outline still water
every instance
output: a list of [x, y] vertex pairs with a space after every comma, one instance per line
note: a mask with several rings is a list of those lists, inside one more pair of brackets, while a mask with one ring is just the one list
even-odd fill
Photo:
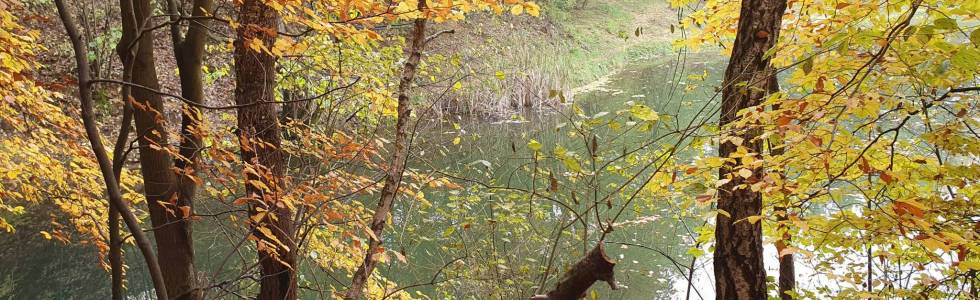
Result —
[[[542, 275], [551, 264], [543, 289], [550, 288], [567, 265], [579, 259], [594, 244], [600, 229], [593, 215], [586, 224], [560, 228], [571, 220], [572, 213], [565, 207], [499, 186], [521, 190], [540, 189], [543, 176], [555, 176], [562, 188], [581, 197], [583, 204], [590, 201], [586, 184], [602, 188], [623, 181], [620, 177], [600, 178], [595, 183], [566, 181], [557, 162], [542, 160], [539, 168], [556, 172], [532, 174], [528, 143], [532, 138], [550, 150], [560, 145], [581, 155], [589, 143], [569, 133], [569, 123], [576, 121], [569, 106], [527, 113], [495, 121], [473, 118], [460, 118], [427, 127], [416, 139], [420, 148], [411, 159], [411, 168], [447, 174], [459, 178], [460, 189], [425, 188], [427, 206], [414, 201], [400, 201], [397, 205], [386, 246], [404, 253], [406, 261], [382, 265], [381, 274], [403, 286], [413, 286], [408, 292], [425, 294], [432, 298], [523, 299], [540, 290]], [[619, 221], [630, 221], [629, 225], [608, 234], [606, 247], [610, 257], [617, 262], [616, 278], [621, 288], [614, 291], [603, 283], [596, 283], [594, 296], [603, 299], [654, 299], [713, 298], [708, 267], [703, 256], [693, 261], [687, 250], [694, 244], [691, 232], [706, 221], [688, 219], [671, 201], [646, 202], [630, 205]], [[715, 91], [725, 64], [716, 58], [656, 55], [635, 61], [591, 90], [574, 96], [574, 102], [585, 116], [598, 116], [629, 108], [626, 103], [644, 103], [676, 124], [709, 118], [716, 105]], [[100, 267], [92, 249], [86, 245], [62, 245], [36, 235], [42, 226], [21, 226], [15, 234], [0, 234], [0, 299], [107, 299], [109, 294], [107, 273]], [[223, 226], [204, 224], [195, 227], [198, 266], [203, 270], [238, 269], [239, 262], [248, 262], [248, 254], [228, 254], [241, 234], [224, 232]], [[126, 251], [129, 265], [128, 292], [132, 299], [146, 298], [151, 287], [136, 251]], [[301, 278], [301, 286], [340, 286], [350, 281], [344, 274], [329, 274], [305, 266]], [[599, 146], [605, 149], [634, 148], [663, 133], [659, 127], [651, 132], [619, 137]], [[677, 152], [679, 161], [712, 152], [712, 148]], [[693, 263], [695, 283], [688, 293], [687, 271]], [[302, 299], [318, 299], [322, 294], [303, 289]], [[46, 224], [47, 219], [19, 220], [18, 224]], [[598, 132], [603, 138], [614, 135], [607, 130]], [[237, 298], [232, 294], [224, 293], [222, 298]], [[702, 79], [688, 74], [707, 74]], [[363, 199], [369, 207], [374, 199]], [[661, 143], [667, 145], [675, 141], [668, 139]], [[612, 215], [604, 211], [602, 219]], [[458, 136], [460, 144], [451, 143]]]

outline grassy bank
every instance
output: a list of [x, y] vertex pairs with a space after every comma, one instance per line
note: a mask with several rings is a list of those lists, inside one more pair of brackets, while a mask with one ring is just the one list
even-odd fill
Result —
[[[569, 0], [559, 0], [547, 3], [544, 16], [565, 31], [570, 39], [560, 41], [559, 47], [552, 50], [554, 54], [564, 59], [570, 68], [567, 74], [569, 82], [578, 86], [590, 82], [621, 67], [632, 59], [640, 59], [654, 53], [668, 51], [670, 42], [674, 38], [669, 29], [676, 18], [666, 1], [632, 0], [591, 1], [583, 8], [573, 7]], [[636, 35], [638, 28], [641, 34]]]
[[556, 98], [550, 97], [552, 90], [563, 91], [567, 99], [573, 96], [575, 88], [593, 84], [633, 60], [668, 51], [670, 42], [674, 38], [669, 25], [677, 20], [665, 1], [621, 0], [588, 2], [583, 8], [576, 0], [555, 0], [542, 3], [541, 17], [484, 14], [472, 17], [461, 23], [444, 25], [456, 31], [451, 39], [440, 41], [435, 48], [438, 53], [462, 53], [463, 88], [455, 91], [436, 108], [437, 114], [474, 114], [497, 118], [504, 117], [526, 110], [558, 105]]

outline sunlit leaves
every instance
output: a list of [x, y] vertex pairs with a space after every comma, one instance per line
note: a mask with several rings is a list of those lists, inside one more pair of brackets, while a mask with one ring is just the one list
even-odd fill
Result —
[[[747, 178], [762, 175], [764, 180], [750, 187], [764, 192], [765, 199], [784, 199], [794, 206], [808, 209], [779, 223], [787, 228], [775, 235], [790, 233], [794, 243], [783, 247], [817, 259], [831, 271], [847, 274], [831, 279], [854, 284], [820, 292], [827, 296], [847, 297], [867, 287], [860, 286], [867, 266], [845, 263], [857, 258], [839, 255], [836, 249], [870, 247], [876, 249], [894, 249], [887, 255], [880, 256], [876, 266], [915, 268], [926, 284], [881, 290], [889, 296], [906, 297], [932, 285], [933, 297], [945, 297], [945, 290], [957, 290], [957, 261], [968, 260], [977, 247], [973, 215], [978, 154], [975, 118], [959, 117], [978, 113], [977, 91], [950, 92], [956, 89], [975, 87], [980, 53], [977, 49], [976, 1], [956, 4], [927, 0], [909, 17], [916, 0], [875, 3], [864, 1], [790, 1], [777, 46], [771, 50], [772, 63], [783, 70], [780, 85], [783, 92], [766, 100], [765, 106], [743, 111], [733, 128], [760, 129], [772, 147], [782, 145], [784, 153], [777, 155], [760, 154], [756, 160], [781, 173], [752, 174], [748, 169], [739, 169], [736, 175]], [[731, 47], [738, 8], [738, 1], [708, 1], [701, 9], [687, 15], [680, 26], [694, 33], [674, 45], [694, 50], [719, 46], [725, 54]], [[944, 259], [944, 255], [965, 253], [965, 259]], [[672, 1], [674, 7], [682, 7], [691, 1]], [[723, 136], [722, 141], [747, 143], [753, 141], [733, 141]]]
[[[0, 4], [0, 44], [4, 45], [0, 50], [0, 171], [0, 223], [0, 234], [12, 231], [19, 225], [3, 218], [39, 210], [52, 216], [51, 228], [41, 233], [47, 239], [54, 239], [65, 243], [76, 242], [94, 245], [102, 259], [108, 248], [105, 230], [107, 211], [101, 174], [82, 132], [82, 126], [70, 98], [62, 99], [63, 95], [49, 91], [35, 81], [34, 73], [39, 66], [35, 56], [45, 49], [37, 41], [40, 32], [27, 30], [20, 24], [21, 20], [11, 12], [22, 9], [12, 4]], [[133, 189], [140, 184], [139, 178], [127, 170], [122, 173], [120, 183], [125, 201], [136, 202], [144, 199]], [[63, 85], [61, 81], [53, 85]]]
[[654, 111], [645, 105], [641, 104], [635, 104], [630, 107], [630, 112], [632, 116], [638, 119], [645, 121], [655, 121], [659, 120], [659, 115]]
[[527, 147], [532, 150], [536, 152], [541, 150], [542, 146], [541, 143], [536, 140], [532, 139], [528, 142]]

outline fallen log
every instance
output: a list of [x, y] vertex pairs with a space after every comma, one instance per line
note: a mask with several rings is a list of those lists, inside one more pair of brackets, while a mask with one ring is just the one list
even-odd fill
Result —
[[603, 242], [599, 242], [589, 253], [568, 270], [554, 288], [546, 294], [533, 296], [531, 300], [574, 300], [582, 298], [586, 295], [586, 291], [597, 281], [604, 281], [614, 290], [619, 288], [614, 278], [614, 271], [615, 263], [606, 254]]

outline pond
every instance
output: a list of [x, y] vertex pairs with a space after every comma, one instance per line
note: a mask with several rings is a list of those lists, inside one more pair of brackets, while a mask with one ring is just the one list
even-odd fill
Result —
[[[458, 179], [459, 189], [425, 188], [427, 204], [404, 200], [397, 203], [386, 246], [405, 254], [405, 262], [395, 261], [381, 266], [381, 274], [403, 286], [411, 286], [410, 293], [422, 293], [433, 298], [518, 299], [551, 288], [566, 266], [578, 260], [593, 245], [602, 230], [594, 215], [576, 222], [569, 208], [529, 194], [526, 190], [549, 188], [538, 186], [549, 175], [563, 190], [554, 194], [575, 197], [572, 209], [589, 213], [588, 204], [611, 191], [608, 187], [624, 183], [621, 176], [570, 179], [560, 171], [562, 162], [542, 159], [537, 172], [527, 144], [534, 139], [550, 152], [559, 146], [583, 156], [589, 143], [571, 133], [577, 108], [583, 116], [610, 115], [636, 104], [646, 104], [674, 126], [659, 126], [648, 132], [617, 136], [606, 128], [598, 130], [604, 149], [633, 149], [664, 133], [668, 127], [680, 127], [695, 120], [710, 121], [718, 101], [714, 88], [719, 85], [725, 62], [715, 56], [682, 56], [663, 54], [635, 60], [622, 70], [603, 79], [604, 83], [573, 97], [576, 108], [566, 107], [517, 115], [508, 120], [495, 122], [474, 118], [461, 118], [427, 128], [417, 139], [419, 148], [409, 167], [444, 174]], [[606, 219], [617, 215], [624, 226], [605, 237], [607, 252], [616, 262], [617, 291], [597, 282], [593, 296], [603, 299], [683, 299], [689, 292], [685, 273], [693, 261], [688, 251], [694, 243], [691, 232], [706, 221], [685, 218], [683, 211], [668, 200], [615, 204], [626, 208], [620, 217], [615, 207], [605, 208], [600, 217]], [[0, 298], [23, 299], [108, 299], [108, 274], [99, 267], [93, 249], [85, 245], [63, 245], [39, 238], [29, 225], [14, 234], [0, 234], [0, 266]], [[222, 265], [237, 240], [228, 238], [222, 227], [205, 224], [195, 227], [196, 241], [198, 267], [209, 271]], [[146, 298], [151, 285], [136, 251], [127, 251], [129, 296], [134, 299]], [[350, 283], [344, 274], [323, 274], [308, 267], [302, 272], [301, 285], [337, 285]], [[714, 297], [703, 257], [693, 262], [698, 271], [690, 299]], [[710, 147], [693, 151], [680, 150], [673, 156], [682, 161], [713, 152]], [[674, 143], [678, 139], [664, 139], [645, 152]], [[224, 270], [236, 270], [235, 262], [249, 259], [235, 256]], [[316, 299], [320, 295], [302, 290], [302, 299]], [[550, 274], [541, 289], [542, 274]], [[363, 200], [372, 207], [375, 200]]]
[[[423, 161], [411, 167], [438, 170], [469, 183], [460, 191], [434, 189], [425, 193], [434, 206], [428, 217], [412, 216], [403, 210], [395, 214], [395, 222], [408, 229], [397, 233], [392, 244], [404, 250], [410, 262], [393, 264], [382, 272], [400, 284], [423, 284], [418, 289], [431, 296], [435, 288], [428, 284], [435, 278], [448, 281], [454, 287], [448, 295], [481, 299], [525, 299], [540, 286], [540, 279], [550, 258], [555, 258], [544, 291], [552, 287], [556, 277], [592, 247], [600, 230], [592, 217], [588, 222], [591, 235], [582, 239], [582, 226], [571, 226], [558, 235], [559, 226], [571, 219], [567, 205], [582, 212], [593, 197], [602, 198], [610, 189], [597, 192], [587, 186], [603, 187], [624, 183], [621, 176], [600, 176], [596, 184], [583, 180], [571, 182], [560, 173], [562, 163], [541, 159], [538, 168], [549, 170], [534, 175], [531, 167], [536, 163], [526, 145], [533, 140], [542, 144], [542, 154], [560, 146], [571, 152], [585, 153], [587, 142], [572, 132], [572, 123], [583, 120], [572, 115], [575, 109], [567, 107], [556, 111], [526, 113], [498, 122], [462, 118], [446, 123], [421, 135], [422, 152], [411, 161]], [[586, 117], [612, 115], [635, 104], [646, 104], [674, 124], [649, 131], [618, 136], [607, 128], [597, 128], [603, 149], [634, 149], [665, 133], [667, 127], [681, 127], [695, 120], [713, 120], [709, 113], [715, 106], [714, 91], [724, 70], [724, 62], [712, 56], [683, 57], [660, 55], [633, 62], [622, 70], [603, 79], [604, 83], [575, 96], [574, 103]], [[618, 262], [616, 276], [621, 288], [614, 291], [601, 282], [595, 285], [598, 299], [683, 299], [688, 291], [686, 278], [691, 259], [687, 251], [694, 243], [690, 232], [705, 221], [678, 218], [682, 213], [667, 200], [639, 205], [630, 205], [620, 220], [629, 225], [608, 235], [606, 245], [609, 255]], [[537, 189], [548, 189], [542, 177], [555, 176], [560, 185], [578, 196], [582, 203], [577, 206], [570, 201], [561, 206], [528, 196], [533, 176], [537, 176]], [[495, 213], [521, 216], [515, 223], [530, 223], [532, 228], [508, 227]], [[697, 153], [712, 152], [711, 148], [677, 152], [675, 159], [688, 160]], [[666, 139], [646, 151], [656, 151], [656, 146], [673, 144], [677, 139]], [[607, 211], [604, 206], [603, 219], [614, 215], [615, 207]], [[701, 78], [687, 78], [692, 74], [712, 74]], [[712, 283], [708, 282], [696, 288], [709, 290]], [[696, 292], [691, 290], [691, 299], [697, 299]], [[556, 192], [566, 197], [570, 192]], [[458, 136], [459, 144], [451, 143]], [[553, 170], [556, 175], [546, 175]]]

